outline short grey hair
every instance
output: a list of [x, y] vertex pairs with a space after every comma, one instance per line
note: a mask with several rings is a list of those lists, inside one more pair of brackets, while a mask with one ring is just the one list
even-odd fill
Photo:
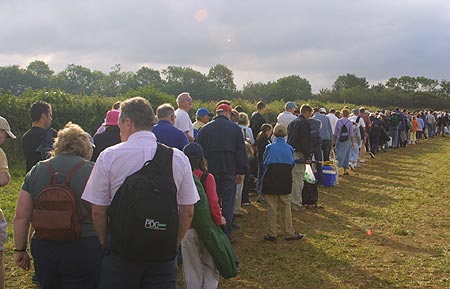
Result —
[[164, 103], [158, 107], [156, 112], [158, 120], [159, 119], [164, 118], [168, 118], [172, 115], [173, 115], [175, 110], [173, 106], [172, 105], [168, 103]]
[[153, 126], [154, 122], [154, 118], [155, 118], [153, 110], [148, 100], [141, 97], [135, 97], [126, 100], [121, 103], [120, 108], [121, 113], [120, 114], [120, 121], [124, 121], [127, 117], [133, 122], [136, 129], [143, 130], [151, 130]]
[[184, 92], [180, 93], [177, 97], [177, 104], [180, 104], [183, 98], [183, 96], [187, 95], [188, 96], [190, 97], [190, 93], [186, 92]]

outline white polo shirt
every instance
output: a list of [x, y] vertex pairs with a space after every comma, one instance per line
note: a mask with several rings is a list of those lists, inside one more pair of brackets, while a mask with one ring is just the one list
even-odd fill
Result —
[[193, 125], [188, 113], [181, 109], [179, 108], [174, 112], [176, 117], [175, 119], [174, 126], [184, 132], [188, 132], [188, 134], [192, 137], [194, 137], [194, 130]]
[[[108, 148], [101, 153], [92, 171], [83, 193], [82, 199], [90, 203], [101, 206], [109, 206], [115, 194], [126, 178], [128, 176], [141, 169], [145, 162], [153, 159], [157, 146], [155, 135], [149, 131], [140, 131], [130, 135], [127, 141]], [[194, 204], [200, 199], [194, 182], [191, 167], [188, 158], [179, 149], [173, 149], [173, 176], [177, 189], [177, 195], [178, 205], [189, 205]]]

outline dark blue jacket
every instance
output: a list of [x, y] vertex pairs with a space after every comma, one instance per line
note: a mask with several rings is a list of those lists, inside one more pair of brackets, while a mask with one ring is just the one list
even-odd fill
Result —
[[245, 175], [249, 171], [248, 160], [243, 135], [240, 127], [229, 120], [224, 116], [218, 116], [208, 123], [198, 132], [195, 141], [201, 145], [208, 163], [208, 168], [211, 173], [215, 175]]

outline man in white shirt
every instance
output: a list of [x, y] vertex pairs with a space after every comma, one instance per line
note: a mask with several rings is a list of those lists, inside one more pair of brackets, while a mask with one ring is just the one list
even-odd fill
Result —
[[[363, 138], [363, 136], [359, 133], [355, 132], [355, 136], [359, 135], [359, 139], [355, 141], [354, 142], [354, 146], [352, 147], [350, 161], [350, 166], [353, 170], [355, 166], [358, 166], [358, 158], [360, 155], [360, 149], [363, 144], [362, 142]], [[360, 126], [365, 132], [365, 128], [366, 126], [364, 120], [359, 114], [360, 113], [359, 109], [353, 109], [352, 112], [352, 116], [348, 118], [349, 120], [353, 122], [354, 126], [354, 129], [360, 131]]]
[[192, 106], [192, 98], [188, 92], [183, 92], [178, 95], [177, 99], [178, 109], [174, 111], [176, 116], [174, 126], [176, 127], [185, 133], [189, 141], [192, 142], [194, 141], [194, 130], [192, 122], [188, 113]]
[[338, 119], [335, 114], [336, 110], [333, 108], [331, 109], [330, 110], [328, 115], [327, 113], [327, 117], [330, 119], [330, 123], [332, 128], [333, 135], [335, 130], [336, 124], [336, 123]]
[[288, 101], [290, 102], [286, 102], [285, 107], [285, 111], [279, 114], [277, 118], [277, 123], [284, 125], [287, 128], [290, 123], [298, 117], [294, 114], [295, 109], [298, 109], [298, 107], [294, 102]]
[[[119, 125], [122, 142], [103, 151], [98, 158], [82, 195], [82, 199], [92, 204], [92, 219], [99, 238], [100, 245], [105, 246], [99, 289], [129, 288], [154, 288], [155, 283], [159, 282], [160, 288], [176, 288], [176, 281], [177, 267], [175, 259], [165, 262], [140, 262], [132, 261], [109, 249], [109, 237], [115, 238], [108, 231], [108, 210], [116, 193], [128, 176], [141, 169], [146, 162], [154, 158], [157, 148], [156, 137], [151, 131], [153, 127], [154, 114], [149, 102], [141, 97], [135, 97], [122, 102]], [[178, 215], [178, 243], [181, 241], [191, 222], [193, 214], [193, 206], [199, 199], [198, 193], [192, 177], [191, 167], [188, 158], [179, 150], [173, 148], [172, 167], [172, 174], [177, 193]]]

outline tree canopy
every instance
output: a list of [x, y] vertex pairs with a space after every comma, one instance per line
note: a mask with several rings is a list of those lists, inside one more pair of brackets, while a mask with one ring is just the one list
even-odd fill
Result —
[[164, 93], [175, 96], [184, 91], [188, 91], [196, 98], [203, 101], [215, 101], [221, 99], [232, 99], [239, 98], [255, 101], [262, 100], [268, 102], [274, 101], [307, 100], [316, 99], [320, 101], [346, 102], [364, 105], [374, 105], [385, 108], [396, 106], [411, 108], [450, 109], [450, 81], [433, 79], [422, 76], [403, 76], [390, 78], [384, 83], [369, 86], [366, 77], [348, 73], [344, 75], [339, 75], [329, 89], [322, 89], [319, 93], [313, 94], [310, 82], [299, 75], [288, 75], [273, 81], [263, 82], [248, 82], [239, 90], [235, 84], [233, 71], [224, 64], [216, 64], [205, 74], [190, 67], [170, 66], [160, 71], [150, 67], [142, 66], [135, 72], [123, 70], [120, 64], [113, 65], [108, 73], [75, 64], [70, 64], [62, 71], [55, 73], [44, 61], [36, 60], [31, 62], [24, 69], [17, 65], [7, 66], [0, 66], [0, 92], [7, 93], [17, 96], [23, 95], [27, 89], [38, 90], [36, 89], [59, 90], [75, 95], [89, 95], [112, 97], [126, 94], [131, 91], [137, 91], [141, 88], [150, 86]]

